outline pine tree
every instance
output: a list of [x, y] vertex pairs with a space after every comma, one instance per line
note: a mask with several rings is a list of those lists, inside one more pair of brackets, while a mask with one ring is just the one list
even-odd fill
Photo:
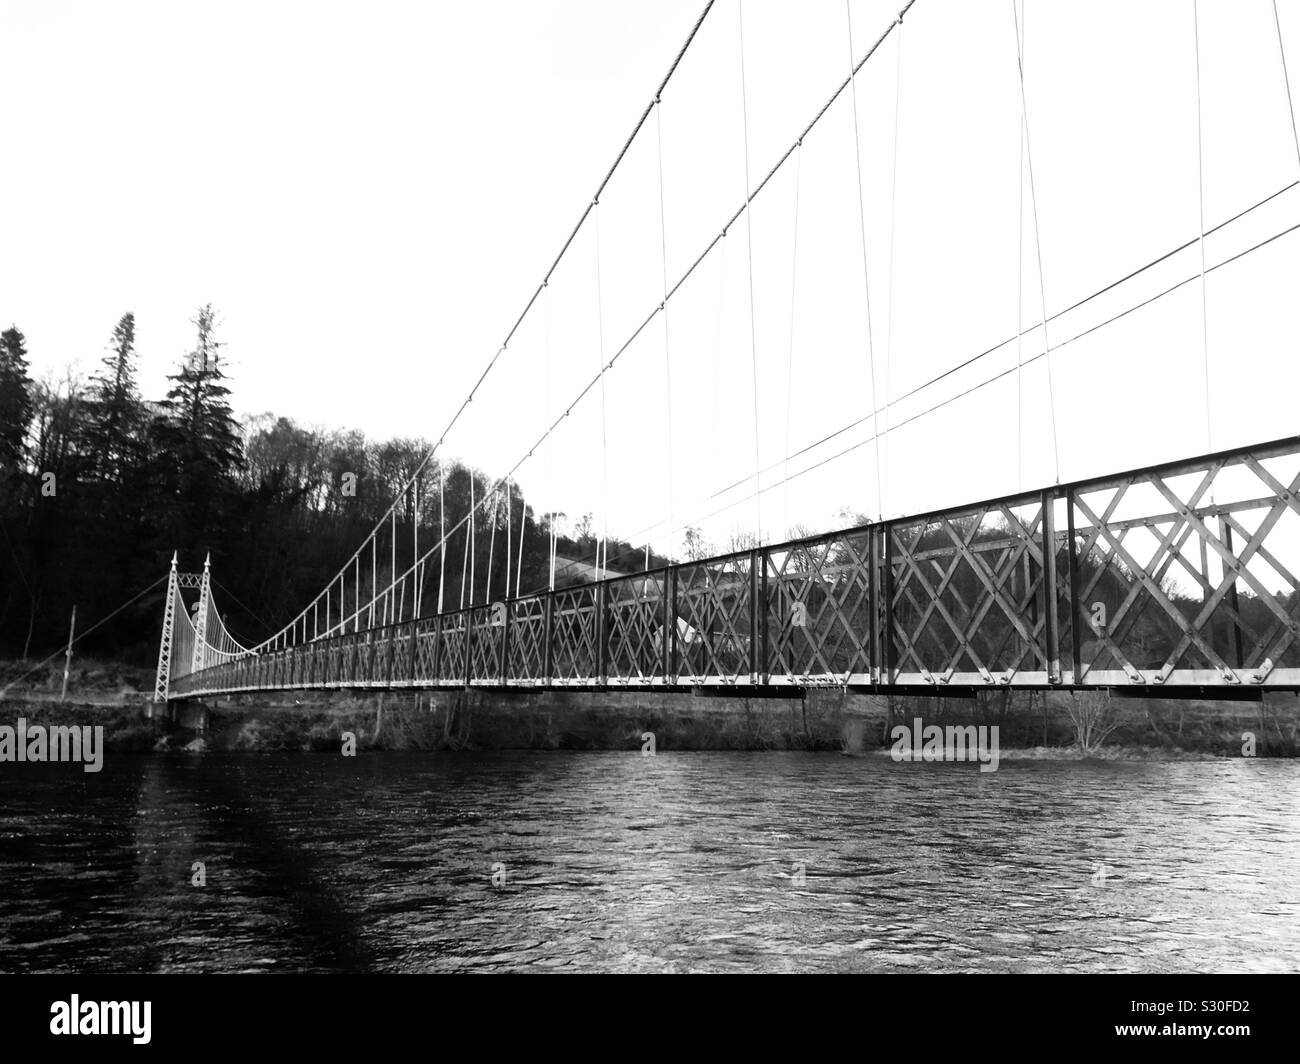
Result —
[[210, 303], [201, 308], [193, 321], [198, 330], [197, 346], [187, 355], [179, 372], [168, 377], [173, 384], [162, 404], [163, 413], [154, 424], [154, 437], [165, 483], [178, 507], [179, 528], [173, 529], [188, 541], [191, 536], [214, 532], [213, 523], [235, 489], [234, 474], [243, 464], [242, 446], [237, 423], [227, 399], [229, 392], [220, 363], [220, 352], [224, 344], [215, 338], [215, 314]]
[[24, 443], [33, 413], [33, 405], [24, 336], [15, 326], [0, 334], [0, 477], [14, 474], [21, 470], [24, 450]]
[[123, 485], [140, 460], [142, 448], [140, 433], [144, 418], [144, 410], [135, 382], [135, 324], [133, 312], [122, 316], [113, 332], [109, 351], [101, 361], [102, 370], [92, 378], [87, 438], [99, 477], [116, 485]]

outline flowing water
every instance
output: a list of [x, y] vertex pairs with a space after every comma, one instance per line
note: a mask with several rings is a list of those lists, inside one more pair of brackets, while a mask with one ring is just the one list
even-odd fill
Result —
[[972, 764], [894, 763], [887, 758], [794, 753], [666, 753], [646, 758], [638, 752], [113, 757], [94, 775], [75, 765], [0, 765], [0, 971], [530, 970], [647, 971], [1298, 971], [1300, 961], [1300, 762], [1265, 760], [1123, 763], [1006, 760], [991, 774]]

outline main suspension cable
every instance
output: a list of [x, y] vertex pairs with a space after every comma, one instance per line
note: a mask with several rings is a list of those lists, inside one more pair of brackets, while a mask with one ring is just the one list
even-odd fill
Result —
[[[1154, 303], [1195, 282], [1200, 273], [1194, 273], [1157, 293], [1057, 343], [1052, 350], [1057, 351]], [[892, 427], [897, 430], [930, 415], [1015, 373], [1018, 367], [1011, 366], [919, 411]], [[761, 491], [768, 491], [824, 466], [873, 442], [872, 437], [868, 437], [787, 476], [778, 482], [763, 486]], [[1210, 267], [1207, 272], [1212, 273], [1241, 259], [1292, 233], [1300, 232], [1300, 222], [1280, 231]], [[763, 472], [771, 472], [790, 460], [804, 455], [849, 430], [870, 420], [864, 416], [789, 455], [767, 467]], [[678, 528], [665, 531], [660, 535], [670, 535], [700, 521], [704, 521], [749, 500], [750, 494], [745, 494], [702, 516], [696, 516]], [[716, 499], [754, 479], [747, 477], [709, 495], [708, 500]], [[630, 538], [634, 541], [655, 531], [663, 522], [657, 522], [638, 531]], [[1048, 356], [1045, 350], [1025, 360], [1026, 367]]]
[[1286, 94], [1288, 110], [1293, 136], [1293, 141], [1296, 153], [1298, 167], [1300, 167], [1300, 132], [1297, 132], [1297, 122], [1295, 108], [1293, 103], [1285, 52], [1277, 5], [1277, 0], [1273, 0], [1273, 10], [1284, 84]]
[[[1056, 351], [1145, 307], [1152, 304], [1196, 280], [1195, 274], [1138, 303], [1056, 344]], [[894, 427], [901, 428], [956, 401], [996, 382], [1016, 371], [1011, 367], [980, 382], [963, 391], [913, 415]], [[1210, 268], [1208, 272], [1212, 272], [1237, 261], [1288, 235], [1300, 231], [1299, 222], [1227, 258]], [[792, 480], [874, 441], [868, 438], [793, 474]], [[516, 462], [509, 472], [495, 483], [498, 488], [507, 478], [516, 476], [520, 468], [532, 455], [531, 451]], [[695, 520], [707, 520], [749, 499], [747, 495], [727, 504], [710, 514]], [[450, 535], [473, 520], [474, 508], [451, 531]], [[1045, 350], [1025, 361], [1026, 366], [1046, 357], [1051, 353]], [[761, 487], [761, 491], [769, 491], [782, 485], [778, 482]], [[640, 532], [632, 538], [640, 539]]]
[[[1189, 240], [1086, 296], [1050, 316], [1049, 322], [1055, 321], [1095, 300], [1197, 244], [1197, 237]], [[1013, 335], [918, 384], [895, 400], [893, 405], [897, 405], [923, 392], [959, 372], [979, 362], [1038, 328], [1034, 327]], [[1242, 210], [1209, 230], [1206, 235], [1211, 235], [1241, 219], [1285, 193], [1300, 186], [1300, 181], [1295, 181]], [[869, 414], [849, 422], [790, 456], [796, 457], [870, 420]], [[717, 492], [711, 498], [739, 486], [753, 478], [745, 476]], [[777, 467], [778, 463], [765, 468], [764, 473]]]
[[[819, 122], [831, 106], [850, 85], [853, 77], [872, 57], [917, 0], [908, 0], [897, 19], [890, 23], [874, 43], [864, 54], [805, 127], [795, 142], [791, 144], [747, 196], [718, 234], [713, 237], [668, 292], [667, 298], [653, 309], [602, 367], [601, 372], [588, 381], [560, 415], [545, 430], [541, 436], [515, 464], [506, 476], [514, 476], [519, 469], [598, 384], [605, 373], [609, 371], [690, 278], [699, 266], [725, 237], [728, 229], [749, 207], [793, 153], [798, 145]], [[472, 524], [475, 508], [471, 505], [471, 512], [456, 528], [468, 521]]]
[[[390, 513], [394, 513], [407, 487], [422, 471], [444, 443], [509, 345], [588, 219], [593, 207], [612, 179], [644, 125], [656, 100], [660, 98], [695, 38], [713, 5], [713, 0], [707, 1], [651, 98], [641, 113], [610, 167], [547, 271], [508, 332], [504, 341], [492, 356], [487, 365], [438, 438], [428, 450], [371, 531], [339, 570], [340, 576], [364, 548], [366, 541], [378, 534]], [[314, 611], [325, 592], [323, 591], [276, 635], [253, 649], [258, 652], [268, 647], [280, 635], [293, 632], [300, 620], [304, 622], [308, 611]]]

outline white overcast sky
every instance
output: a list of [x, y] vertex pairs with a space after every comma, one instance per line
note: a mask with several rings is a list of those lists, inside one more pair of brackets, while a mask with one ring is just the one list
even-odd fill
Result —
[[[857, 166], [853, 98], [846, 92], [669, 306], [667, 333], [658, 318], [518, 475], [535, 508], [608, 514], [609, 531], [675, 549], [688, 522], [719, 544], [758, 518], [746, 479], [764, 467], [761, 521], [768, 540], [795, 524], [831, 528], [839, 509], [902, 514], [1197, 453], [1207, 444], [1201, 281], [1051, 353], [1053, 405], [1043, 358], [1017, 373], [1014, 341], [918, 395], [905, 392], [995, 344], [1063, 308], [1199, 234], [1194, 8], [1190, 0], [1026, 1], [1025, 75], [1033, 185], [1023, 161], [1012, 0], [920, 0], [857, 79]], [[92, 370], [122, 312], [136, 313], [142, 391], [154, 398], [192, 340], [194, 308], [210, 300], [219, 312], [237, 412], [282, 414], [308, 425], [437, 438], [525, 305], [700, 12], [700, 0], [655, 2], [83, 2], [0, 0], [0, 323], [23, 329], [37, 374]], [[662, 158], [668, 276], [673, 284], [745, 198], [747, 111], [749, 185], [757, 183], [849, 71], [844, 0], [743, 0], [744, 94], [738, 0], [719, 0], [589, 223], [446, 446], [493, 476], [506, 473], [663, 297], [658, 173]], [[1204, 214], [1207, 229], [1300, 179], [1271, 0], [1204, 0], [1199, 4]], [[1300, 232], [1209, 274], [1206, 294], [1211, 390], [1210, 440], [1216, 449], [1296, 433]], [[1198, 244], [1048, 327], [1053, 346], [1201, 270]], [[1300, 189], [1294, 188], [1204, 241], [1208, 267], [1300, 221]], [[860, 55], [894, 19], [902, 1], [850, 0], [854, 51]], [[869, 443], [874, 384], [892, 426], [1007, 369], [1003, 379]], [[1300, 90], [1300, 0], [1278, 0], [1285, 55]], [[1019, 358], [1043, 351], [1041, 328], [1023, 337]], [[786, 464], [785, 455], [855, 425]]]

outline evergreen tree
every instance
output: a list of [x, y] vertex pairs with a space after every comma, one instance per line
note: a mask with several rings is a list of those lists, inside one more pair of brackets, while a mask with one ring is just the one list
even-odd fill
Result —
[[235, 491], [234, 474], [244, 463], [238, 426], [227, 398], [229, 393], [220, 363], [221, 342], [215, 338], [215, 314], [210, 303], [201, 308], [193, 321], [198, 330], [197, 345], [187, 356], [179, 372], [168, 377], [173, 383], [162, 405], [162, 414], [154, 423], [154, 435], [163, 484], [175, 505], [173, 526], [169, 531], [188, 546], [193, 533], [217, 534], [217, 522]]
[[109, 350], [101, 361], [102, 370], [92, 377], [87, 438], [99, 477], [120, 487], [140, 462], [140, 429], [144, 420], [144, 410], [135, 382], [135, 324], [133, 312], [122, 316], [113, 332]]
[[0, 478], [15, 474], [21, 470], [24, 450], [24, 443], [33, 413], [33, 405], [24, 336], [15, 326], [0, 334]]

